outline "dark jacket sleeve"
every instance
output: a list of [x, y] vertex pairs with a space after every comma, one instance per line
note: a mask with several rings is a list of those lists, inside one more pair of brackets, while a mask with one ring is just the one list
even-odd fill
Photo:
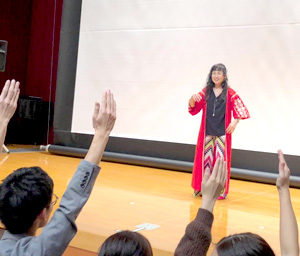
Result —
[[211, 241], [211, 231], [213, 220], [213, 214], [205, 209], [200, 208], [194, 221], [191, 222], [187, 227], [184, 235], [177, 247], [175, 251], [175, 256], [201, 256], [206, 255], [210, 245]]

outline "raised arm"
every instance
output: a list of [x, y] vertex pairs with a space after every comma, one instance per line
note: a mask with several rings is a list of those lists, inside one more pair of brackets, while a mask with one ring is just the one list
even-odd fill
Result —
[[191, 222], [187, 227], [184, 235], [177, 247], [175, 251], [175, 256], [193, 256], [206, 255], [211, 242], [211, 231], [213, 219], [213, 214], [212, 214], [215, 203], [225, 185], [226, 179], [227, 179], [226, 162], [218, 158], [214, 167], [213, 171], [211, 175], [208, 170], [205, 172], [202, 183], [202, 203], [200, 208], [194, 221]]
[[114, 99], [113, 95], [109, 90], [103, 94], [101, 104], [97, 102], [95, 104], [93, 118], [93, 126], [95, 130], [95, 134], [88, 152], [85, 158], [85, 160], [98, 165], [100, 162], [107, 143], [108, 141], [109, 135], [114, 126], [116, 118], [116, 103]]
[[2, 145], [3, 145], [6, 134], [8, 124], [16, 109], [19, 96], [20, 93], [19, 86], [20, 83], [15, 81], [16, 80], [9, 81], [11, 80], [7, 80], [4, 86], [0, 96], [0, 150], [0, 156], [2, 152]]
[[224, 188], [227, 179], [226, 162], [222, 159], [218, 158], [215, 164], [212, 174], [210, 176], [210, 170], [206, 169], [203, 177], [202, 186], [202, 201], [201, 208], [211, 212], [212, 213], [213, 213], [213, 209], [216, 201], [219, 196]]
[[[96, 103], [94, 108], [93, 121], [93, 126], [95, 130], [95, 134], [87, 154], [84, 160], [82, 160], [71, 180], [61, 200], [59, 207], [55, 212], [51, 220], [44, 228], [42, 232], [39, 236], [32, 240], [31, 246], [26, 245], [26, 241], [17, 248], [22, 248], [26, 247], [27, 253], [26, 255], [62, 255], [77, 231], [77, 229], [75, 221], [88, 199], [91, 193], [100, 170], [98, 165], [101, 160], [104, 151], [111, 131], [113, 128], [116, 118], [116, 104], [113, 95], [110, 91], [106, 91], [102, 97], [101, 103]], [[42, 251], [40, 254], [37, 252], [36, 245]], [[17, 252], [15, 255], [25, 255]]]
[[281, 150], [278, 151], [279, 165], [279, 175], [276, 182], [277, 190], [278, 188], [280, 207], [280, 240], [281, 256], [299, 256], [298, 228], [296, 219], [292, 205], [290, 193], [289, 188], [290, 170], [284, 158], [284, 156]]

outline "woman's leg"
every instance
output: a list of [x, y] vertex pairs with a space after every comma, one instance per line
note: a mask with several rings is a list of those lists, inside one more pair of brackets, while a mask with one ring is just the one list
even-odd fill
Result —
[[205, 138], [204, 155], [204, 172], [208, 169], [210, 172], [211, 174], [213, 169], [214, 164], [214, 160], [215, 146], [215, 142], [214, 144], [215, 137], [213, 136], [207, 135]]
[[[223, 158], [226, 162], [225, 148], [226, 136], [224, 135], [222, 136], [216, 137], [215, 142], [215, 156], [214, 163], [219, 158]], [[219, 199], [224, 199], [226, 198], [225, 187], [223, 191], [222, 191], [220, 196]], [[225, 186], [226, 187], [228, 184], [225, 185]]]
[[[204, 167], [203, 169], [204, 171], [208, 169], [210, 172], [211, 173], [213, 169], [214, 151], [214, 136], [207, 135], [205, 138], [204, 147]], [[194, 196], [201, 196], [201, 191], [197, 190], [194, 190]], [[203, 177], [203, 174], [202, 175]]]

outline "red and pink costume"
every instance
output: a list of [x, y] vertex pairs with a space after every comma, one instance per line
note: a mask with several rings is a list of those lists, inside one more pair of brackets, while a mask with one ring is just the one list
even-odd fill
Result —
[[[189, 112], [191, 115], [195, 115], [201, 111], [203, 111], [201, 125], [199, 133], [198, 138], [195, 154], [194, 164], [193, 169], [192, 186], [195, 191], [201, 191], [201, 187], [202, 177], [204, 172], [205, 160], [204, 155], [204, 151], [206, 132], [206, 122], [207, 104], [205, 98], [205, 93], [206, 89], [204, 88], [199, 94], [201, 98], [200, 102], [195, 102], [195, 106], [193, 108], [189, 106]], [[236, 92], [232, 89], [228, 87], [226, 100], [225, 123], [225, 130], [231, 122], [232, 114], [235, 119], [246, 119], [250, 117], [249, 113], [247, 109], [241, 99]], [[224, 158], [227, 162], [228, 178], [225, 186], [224, 197], [228, 194], [229, 186], [230, 175], [231, 159], [231, 134], [226, 133], [225, 147]], [[214, 164], [216, 159], [213, 159], [213, 166]]]

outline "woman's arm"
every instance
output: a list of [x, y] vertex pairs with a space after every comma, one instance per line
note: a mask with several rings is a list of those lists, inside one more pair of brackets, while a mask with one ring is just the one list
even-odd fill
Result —
[[234, 119], [228, 126], [226, 130], [226, 133], [232, 134], [234, 131], [236, 127], [240, 120], [240, 118], [236, 118], [238, 119]]
[[203, 91], [200, 92], [196, 94], [193, 94], [189, 100], [188, 109], [188, 110], [191, 115], [195, 115], [200, 112], [204, 105], [205, 104], [204, 93]]
[[242, 100], [239, 96], [235, 91], [231, 90], [231, 94], [233, 94], [230, 100], [231, 107], [234, 119], [228, 126], [226, 129], [226, 133], [231, 134], [233, 133], [238, 123], [241, 119], [246, 119], [250, 118], [250, 115], [248, 110]]
[[202, 97], [199, 95], [199, 93], [195, 94], [193, 94], [190, 99], [189, 102], [189, 106], [193, 108], [194, 106], [195, 108], [195, 102], [199, 102], [198, 103], [200, 102]]

